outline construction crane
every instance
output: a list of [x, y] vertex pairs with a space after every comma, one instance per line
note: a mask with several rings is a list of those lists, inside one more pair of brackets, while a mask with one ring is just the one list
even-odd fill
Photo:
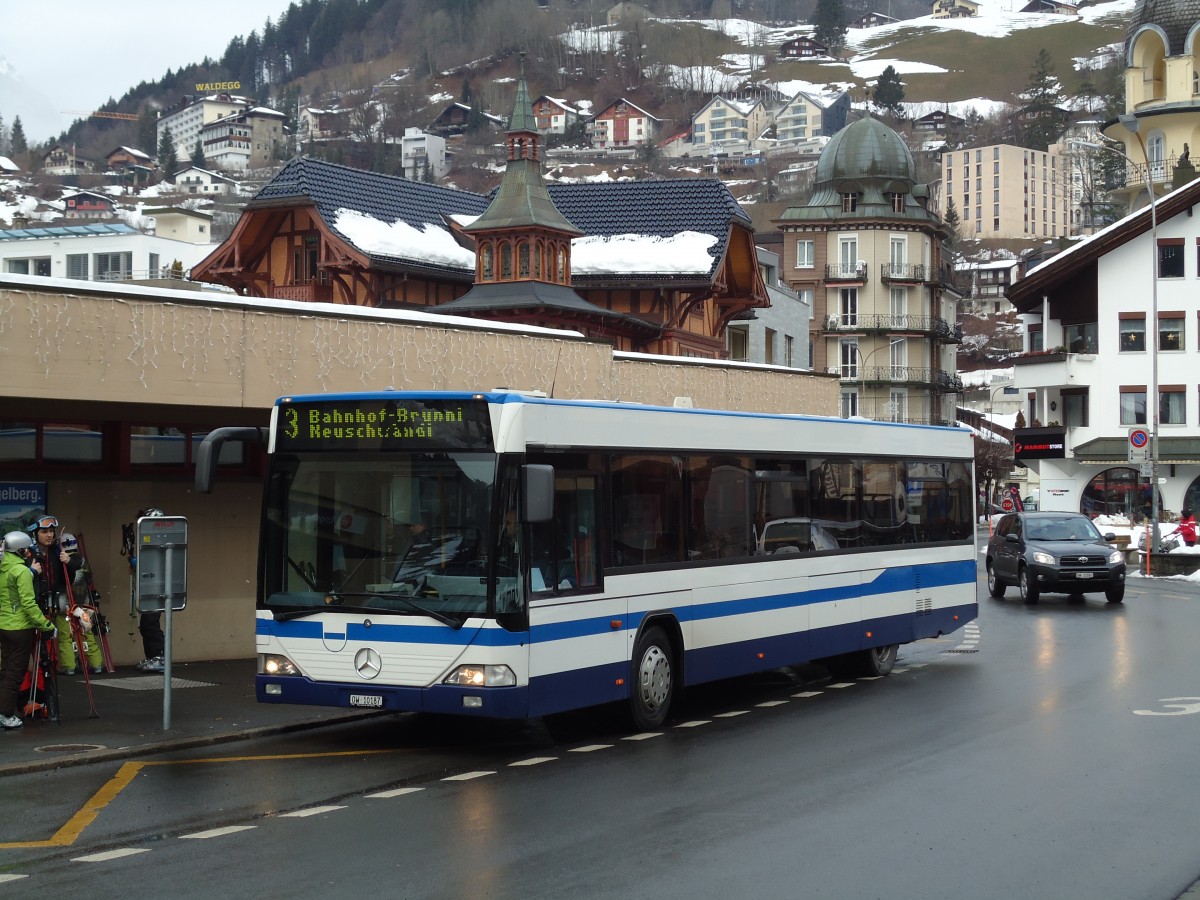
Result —
[[80, 115], [92, 118], [106, 118], [131, 121], [138, 121], [140, 116], [136, 114], [121, 113], [117, 112], [66, 110], [60, 110], [62, 114]]

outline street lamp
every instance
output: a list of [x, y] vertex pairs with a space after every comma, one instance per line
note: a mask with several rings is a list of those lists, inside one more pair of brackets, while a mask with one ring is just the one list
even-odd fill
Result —
[[1147, 542], [1147, 575], [1151, 570], [1150, 559], [1152, 554], [1158, 551], [1160, 544], [1158, 474], [1158, 445], [1161, 413], [1158, 392], [1158, 302], [1157, 297], [1158, 263], [1156, 206], [1156, 196], [1151, 178], [1150, 164], [1147, 149], [1140, 131], [1140, 123], [1135, 114], [1128, 113], [1117, 116], [1120, 123], [1135, 136], [1145, 163], [1143, 174], [1149, 198], [1152, 230], [1151, 249], [1152, 268], [1151, 283], [1151, 320], [1153, 340], [1151, 351], [1151, 376], [1150, 397], [1154, 400], [1150, 450], [1151, 526], [1151, 538]]
[[[1160, 402], [1158, 394], [1158, 299], [1157, 295], [1158, 265], [1156, 196], [1151, 177], [1151, 169], [1147, 149], [1139, 129], [1140, 124], [1135, 114], [1127, 113], [1118, 116], [1118, 121], [1136, 138], [1144, 160], [1143, 177], [1149, 200], [1151, 223], [1151, 305], [1149, 335], [1153, 342], [1150, 348], [1151, 364], [1151, 381], [1148, 402], [1154, 412], [1147, 417], [1152, 422], [1150, 445], [1151, 532], [1147, 545], [1146, 560], [1146, 573], [1150, 574], [1152, 554], [1158, 550], [1160, 538], [1159, 515], [1158, 466], [1158, 440], [1160, 424]], [[1135, 168], [1139, 165], [1126, 154], [1112, 146], [1076, 140], [1075, 144], [1086, 147], [1105, 150], [1119, 155]]]

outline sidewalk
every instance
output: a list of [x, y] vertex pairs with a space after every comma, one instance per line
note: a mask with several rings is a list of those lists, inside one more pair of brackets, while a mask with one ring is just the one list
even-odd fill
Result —
[[61, 724], [43, 720], [26, 719], [22, 730], [0, 732], [0, 777], [113, 760], [121, 760], [169, 750], [204, 746], [348, 721], [379, 713], [320, 707], [257, 703], [254, 692], [255, 660], [175, 663], [172, 674], [170, 731], [163, 731], [163, 675], [142, 673], [131, 667], [121, 667], [115, 673], [90, 676], [98, 719], [91, 717], [83, 675], [60, 677]]

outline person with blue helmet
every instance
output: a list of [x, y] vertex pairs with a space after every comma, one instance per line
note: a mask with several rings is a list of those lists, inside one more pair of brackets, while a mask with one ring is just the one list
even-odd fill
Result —
[[0, 728], [11, 730], [23, 727], [20, 700], [21, 686], [39, 630], [51, 633], [55, 627], [38, 606], [32, 573], [25, 561], [32, 551], [33, 542], [29, 535], [18, 530], [5, 535], [0, 550]]

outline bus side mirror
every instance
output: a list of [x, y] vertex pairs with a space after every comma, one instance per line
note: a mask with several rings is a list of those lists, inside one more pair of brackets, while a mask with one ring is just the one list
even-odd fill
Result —
[[553, 517], [555, 475], [553, 466], [540, 464], [526, 464], [521, 467], [522, 483], [522, 521], [528, 523], [538, 523], [551, 521]]
[[196, 450], [195, 490], [199, 493], [211, 493], [215, 469], [222, 448], [225, 442], [229, 440], [251, 443], [256, 442], [267, 445], [269, 432], [266, 428], [251, 426], [243, 427], [223, 427], [214, 429], [206, 435]]

